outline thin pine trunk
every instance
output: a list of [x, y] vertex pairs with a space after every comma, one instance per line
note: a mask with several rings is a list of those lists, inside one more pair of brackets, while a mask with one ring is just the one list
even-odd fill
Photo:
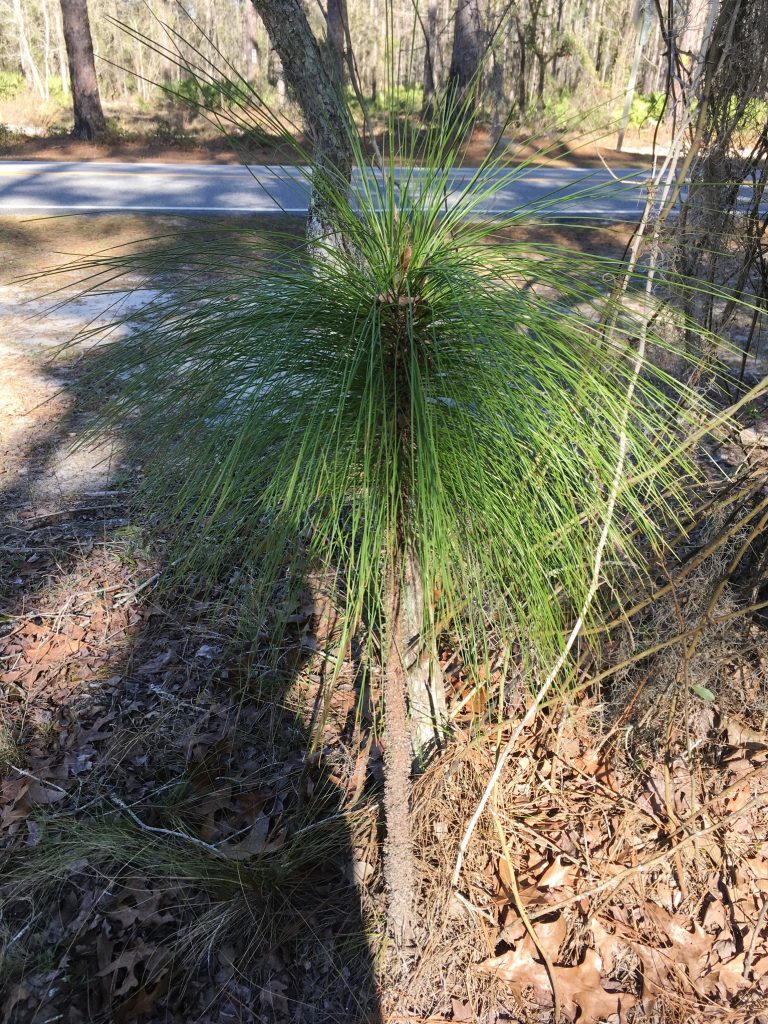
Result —
[[74, 116], [73, 134], [78, 138], [92, 140], [104, 130], [105, 124], [101, 104], [95, 67], [93, 47], [86, 0], [61, 0], [64, 37], [68, 57]]
[[[273, 46], [280, 59], [285, 77], [301, 107], [306, 127], [313, 140], [316, 161], [324, 178], [334, 183], [337, 188], [349, 188], [352, 168], [352, 153], [346, 109], [339, 79], [334, 76], [323, 59], [320, 47], [311, 29], [301, 0], [252, 0], [266, 28]], [[308, 235], [311, 240], [323, 239], [325, 245], [345, 245], [334, 223], [333, 209], [322, 190], [314, 188], [308, 216]]]

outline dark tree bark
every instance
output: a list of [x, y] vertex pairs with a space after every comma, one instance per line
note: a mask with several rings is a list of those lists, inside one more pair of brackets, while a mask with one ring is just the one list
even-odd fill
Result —
[[90, 141], [103, 131], [105, 126], [95, 67], [92, 40], [86, 0], [61, 0], [63, 30], [68, 59], [74, 116], [73, 136]]
[[423, 72], [423, 99], [424, 111], [428, 110], [431, 104], [436, 90], [435, 59], [437, 47], [437, 17], [438, 13], [437, 0], [428, 0], [425, 26], [422, 20], [422, 27], [424, 35], [425, 53]]
[[345, 0], [327, 0], [327, 39], [329, 54], [329, 66], [336, 81], [343, 85], [345, 78], [345, 63], [344, 59], [345, 43], [345, 31], [346, 7]]
[[526, 26], [515, 14], [515, 24], [519, 47], [518, 62], [518, 69], [516, 83], [518, 118], [521, 124], [525, 122], [528, 104], [527, 85], [527, 33]]
[[[306, 129], [313, 141], [315, 160], [322, 172], [320, 177], [342, 189], [349, 187], [353, 160], [350, 129], [340, 82], [327, 67], [319, 45], [310, 27], [302, 0], [253, 0], [254, 7], [262, 19], [274, 48], [280, 58], [285, 76], [302, 110]], [[321, 183], [315, 182], [308, 218], [308, 234], [311, 239], [325, 238], [327, 244], [344, 244], [333, 223], [332, 204], [328, 203]]]
[[480, 16], [478, 0], [457, 0], [454, 22], [454, 33], [451, 62], [448, 76], [447, 93], [449, 108], [456, 112], [463, 107], [467, 121], [471, 118], [474, 108], [474, 102], [471, 95], [471, 88], [479, 68], [481, 52], [480, 37]]

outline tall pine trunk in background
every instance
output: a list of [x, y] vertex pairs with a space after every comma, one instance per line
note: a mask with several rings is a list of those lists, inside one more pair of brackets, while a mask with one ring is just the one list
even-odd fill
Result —
[[343, 86], [345, 79], [344, 55], [345, 51], [345, 33], [346, 7], [345, 0], [327, 0], [327, 36], [330, 67], [335, 80]]
[[63, 30], [69, 65], [70, 81], [73, 101], [74, 123], [73, 133], [75, 137], [90, 141], [103, 131], [105, 126], [96, 73], [92, 40], [86, 0], [61, 0]]
[[448, 105], [455, 111], [464, 103], [465, 115], [460, 118], [462, 125], [471, 119], [473, 103], [473, 92], [470, 87], [478, 72], [481, 56], [480, 23], [480, 14], [477, 0], [457, 0], [454, 21], [454, 33], [451, 62], [448, 76], [447, 89]]
[[425, 116], [430, 110], [436, 90], [436, 70], [435, 65], [437, 50], [437, 19], [438, 13], [437, 0], [428, 0], [426, 12], [426, 24], [421, 19], [421, 25], [424, 36], [423, 94], [423, 103], [422, 112]]

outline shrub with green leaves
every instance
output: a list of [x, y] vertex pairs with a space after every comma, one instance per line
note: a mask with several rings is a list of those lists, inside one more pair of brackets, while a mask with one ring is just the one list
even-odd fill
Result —
[[663, 111], [665, 102], [665, 94], [661, 92], [653, 92], [648, 94], [642, 94], [636, 93], [633, 97], [629, 117], [629, 123], [636, 128], [644, 128], [657, 122]]

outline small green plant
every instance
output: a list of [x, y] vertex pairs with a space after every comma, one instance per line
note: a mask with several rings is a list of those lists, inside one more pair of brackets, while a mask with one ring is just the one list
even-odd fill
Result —
[[150, 140], [164, 145], [175, 146], [184, 146], [190, 142], [190, 136], [181, 125], [165, 119], [157, 119], [155, 122], [149, 135]]
[[24, 79], [21, 73], [5, 71], [0, 71], [0, 100], [7, 100], [15, 98], [25, 87]]
[[633, 97], [629, 118], [629, 123], [634, 127], [640, 129], [656, 122], [663, 111], [665, 99], [665, 94], [661, 92], [655, 92], [645, 95], [636, 93]]
[[[568, 626], [591, 602], [598, 581], [590, 578], [595, 550], [610, 545], [614, 594], [632, 569], [637, 538], [661, 544], [655, 517], [660, 508], [674, 519], [693, 466], [685, 434], [704, 412], [698, 396], [645, 356], [670, 347], [657, 322], [646, 267], [548, 244], [532, 247], [514, 237], [514, 228], [549, 209], [551, 198], [525, 208], [504, 210], [497, 198], [528, 169], [508, 166], [492, 155], [458, 185], [453, 178], [471, 105], [436, 109], [425, 132], [410, 131], [397, 91], [390, 89], [389, 132], [400, 144], [372, 174], [348, 109], [339, 112], [359, 174], [357, 187], [301, 149], [276, 114], [255, 94], [232, 104], [228, 126], [280, 134], [312, 173], [312, 202], [324, 211], [326, 229], [301, 245], [278, 225], [258, 251], [230, 260], [235, 248], [197, 232], [183, 247], [134, 256], [107, 254], [84, 264], [95, 276], [154, 275], [182, 262], [187, 271], [177, 287], [149, 307], [128, 339], [112, 346], [100, 362], [116, 393], [99, 426], [128, 429], [145, 474], [144, 494], [174, 541], [177, 572], [200, 567], [213, 576], [244, 565], [252, 581], [250, 603], [261, 629], [278, 587], [301, 590], [309, 570], [323, 574], [339, 612], [341, 649], [357, 637], [365, 663], [384, 672], [387, 839], [385, 865], [394, 933], [404, 935], [414, 900], [407, 804], [411, 763], [407, 714], [417, 755], [423, 750], [425, 718], [434, 734], [445, 728], [434, 648], [443, 634], [474, 668], [488, 659], [490, 634], [502, 634], [534, 681], [557, 659]], [[699, 286], [656, 271], [669, 293]], [[571, 200], [575, 207], [601, 189], [587, 184]], [[219, 87], [223, 72], [215, 67], [207, 81]], [[421, 665], [432, 665], [431, 680], [418, 675]], [[240, 98], [245, 83], [237, 82], [228, 95]]]
[[0, 719], [0, 774], [8, 774], [13, 766], [19, 767], [23, 759], [11, 729], [7, 723]]
[[16, 131], [5, 124], [0, 123], [0, 145], [7, 145], [18, 141], [24, 137], [20, 132]]

